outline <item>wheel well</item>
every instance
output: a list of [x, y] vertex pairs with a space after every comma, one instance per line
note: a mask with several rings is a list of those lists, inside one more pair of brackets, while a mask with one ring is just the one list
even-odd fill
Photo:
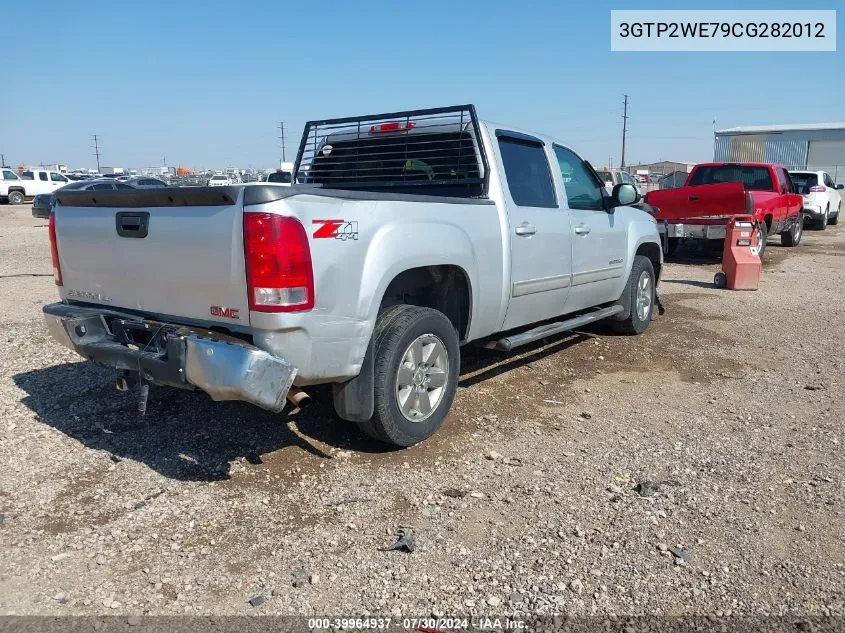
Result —
[[23, 187], [19, 186], [9, 186], [7, 192], [10, 192], [17, 191], [25, 194], [25, 190]]
[[438, 265], [409, 269], [396, 276], [387, 287], [380, 306], [380, 312], [393, 305], [404, 304], [433, 308], [445, 314], [455, 327], [461, 340], [465, 339], [469, 328], [471, 299], [469, 282], [465, 272], [462, 268], [452, 265]]
[[769, 215], [764, 216], [764, 221], [766, 225], [767, 231], [768, 234], [771, 230], [773, 216], [769, 214]]
[[636, 255], [642, 255], [648, 258], [651, 262], [654, 269], [656, 279], [660, 279], [661, 265], [660, 250], [660, 246], [654, 243], [649, 242], [640, 245], [637, 250]]

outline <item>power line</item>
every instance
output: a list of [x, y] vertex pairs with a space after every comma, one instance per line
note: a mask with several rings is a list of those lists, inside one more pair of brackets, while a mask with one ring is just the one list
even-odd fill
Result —
[[620, 168], [624, 170], [625, 166], [625, 151], [626, 147], [627, 125], [628, 116], [627, 113], [628, 99], [628, 95], [625, 93], [623, 106], [624, 108], [622, 117], [623, 119], [622, 144], [621, 163]]
[[98, 137], [95, 133], [91, 137], [94, 143], [94, 154], [96, 158], [97, 164], [97, 172], [100, 173], [100, 159], [101, 155], [99, 150]]

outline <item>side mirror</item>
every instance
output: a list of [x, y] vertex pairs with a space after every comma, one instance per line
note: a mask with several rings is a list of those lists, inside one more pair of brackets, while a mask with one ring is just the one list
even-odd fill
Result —
[[845, 184], [837, 184], [835, 188], [838, 190], [845, 190]]
[[610, 204], [612, 207], [621, 206], [628, 206], [633, 205], [640, 201], [641, 197], [636, 188], [630, 184], [618, 184], [613, 189], [611, 195]]

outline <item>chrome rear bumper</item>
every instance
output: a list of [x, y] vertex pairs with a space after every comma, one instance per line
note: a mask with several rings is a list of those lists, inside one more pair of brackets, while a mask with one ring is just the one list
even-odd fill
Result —
[[136, 375], [145, 382], [187, 389], [200, 388], [215, 400], [241, 400], [278, 413], [283, 409], [297, 370], [282, 357], [272, 355], [241, 340], [214, 332], [150, 320], [109, 310], [54, 303], [43, 308], [46, 325], [52, 336], [59, 342], [88, 360]]

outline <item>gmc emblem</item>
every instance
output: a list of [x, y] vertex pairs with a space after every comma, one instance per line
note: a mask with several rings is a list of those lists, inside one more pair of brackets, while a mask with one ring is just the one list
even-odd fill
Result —
[[210, 306], [210, 313], [212, 316], [225, 318], [232, 319], [239, 319], [239, 309], [230, 308], [226, 308], [218, 306]]

